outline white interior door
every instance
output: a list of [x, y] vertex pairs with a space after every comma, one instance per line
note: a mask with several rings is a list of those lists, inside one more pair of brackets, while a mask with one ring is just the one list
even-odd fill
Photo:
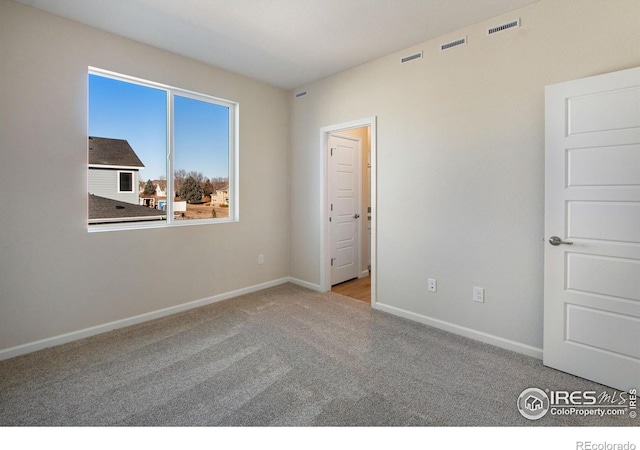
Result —
[[356, 138], [331, 134], [329, 138], [329, 173], [330, 203], [329, 211], [330, 217], [331, 253], [331, 286], [358, 277], [359, 273], [359, 239], [360, 207], [359, 203], [360, 169], [360, 141]]
[[545, 229], [547, 241], [545, 245], [544, 331], [544, 364], [618, 389], [627, 390], [640, 387], [640, 67], [619, 72], [548, 86], [546, 90], [546, 140]]

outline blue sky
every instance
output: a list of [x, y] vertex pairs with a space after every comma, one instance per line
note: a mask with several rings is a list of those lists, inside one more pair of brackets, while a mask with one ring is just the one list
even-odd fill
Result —
[[[126, 139], [146, 167], [140, 171], [140, 180], [157, 179], [161, 176], [166, 176], [166, 134], [167, 120], [166, 91], [89, 74], [89, 136]], [[174, 139], [175, 143], [174, 168], [200, 172], [207, 178], [228, 177], [228, 148], [229, 144], [228, 131], [228, 108], [214, 104], [175, 95], [174, 100]]]

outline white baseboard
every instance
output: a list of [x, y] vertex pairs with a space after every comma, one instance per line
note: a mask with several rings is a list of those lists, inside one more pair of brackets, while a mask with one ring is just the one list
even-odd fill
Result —
[[320, 292], [324, 292], [324, 290], [320, 285], [311, 283], [293, 277], [289, 277], [288, 276], [287, 281], [300, 286], [303, 287], [316, 291]]
[[299, 284], [304, 282], [297, 283], [288, 277], [283, 278], [220, 294], [210, 297], [135, 316], [64, 334], [9, 348], [4, 350], [0, 350], [0, 360], [7, 359], [47, 348], [67, 343], [117, 329], [141, 323], [191, 309], [203, 306], [264, 289], [280, 285], [289, 282]]
[[446, 331], [512, 351], [539, 359], [543, 358], [543, 350], [538, 348], [468, 328], [444, 321], [383, 304], [377, 303], [371, 306], [376, 309], [437, 328]]
[[[117, 329], [141, 323], [191, 309], [203, 306], [257, 291], [276, 286], [289, 282], [319, 292], [323, 292], [322, 286], [291, 277], [285, 277], [206, 298], [143, 314], [60, 335], [17, 346], [0, 351], [0, 360], [7, 359], [51, 347], [67, 343]], [[513, 351], [537, 358], [542, 359], [542, 349], [537, 348], [443, 321], [379, 303], [372, 304], [373, 308], [473, 339]]]

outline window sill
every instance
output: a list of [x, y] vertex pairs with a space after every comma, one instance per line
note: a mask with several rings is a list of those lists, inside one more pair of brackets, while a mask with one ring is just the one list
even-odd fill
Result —
[[192, 226], [214, 225], [219, 224], [237, 223], [240, 219], [228, 218], [222, 218], [218, 219], [206, 219], [182, 220], [174, 221], [170, 224], [160, 220], [147, 223], [138, 223], [126, 224], [122, 223], [114, 224], [102, 224], [88, 225], [87, 233], [135, 230], [159, 229], [164, 228], [176, 228]]

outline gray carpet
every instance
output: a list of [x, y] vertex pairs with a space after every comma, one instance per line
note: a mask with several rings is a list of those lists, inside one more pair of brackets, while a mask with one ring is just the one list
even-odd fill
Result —
[[602, 386], [545, 367], [537, 360], [370, 309], [368, 304], [332, 293], [320, 294], [291, 284], [287, 284], [241, 297], [0, 362], [0, 426], [598, 426], [638, 425], [634, 419], [611, 417], [546, 416], [535, 422], [523, 418], [515, 408], [518, 395], [527, 387], [572, 390], [605, 390]]

